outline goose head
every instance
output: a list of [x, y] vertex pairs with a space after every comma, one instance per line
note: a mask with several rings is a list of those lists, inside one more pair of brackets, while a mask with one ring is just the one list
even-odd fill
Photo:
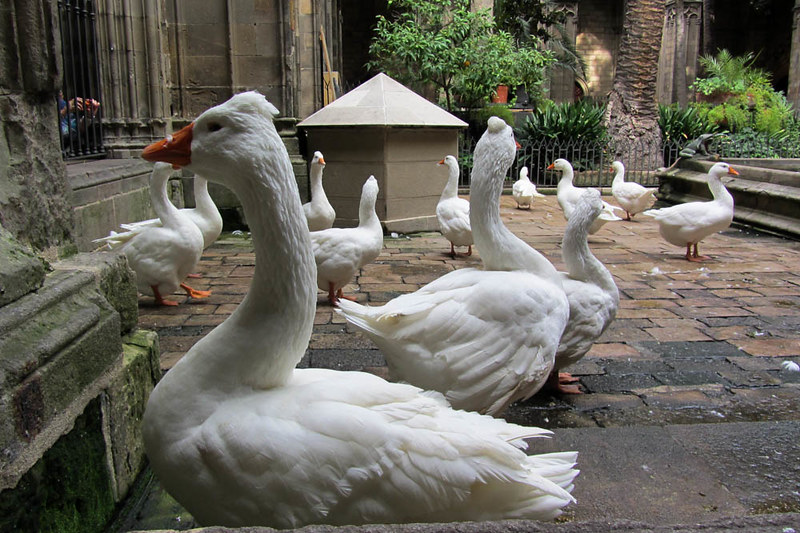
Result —
[[323, 167], [326, 165], [323, 155], [320, 151], [315, 151], [312, 158], [311, 164]]
[[571, 179], [573, 172], [573, 168], [570, 162], [562, 158], [557, 159], [546, 168], [549, 170], [557, 170], [562, 172], [562, 179], [567, 177]]
[[456, 167], [457, 167], [458, 163], [454, 155], [447, 155], [444, 159], [439, 161], [437, 164], [440, 165], [445, 165], [451, 168]]
[[[477, 177], [490, 176], [505, 178], [505, 174], [510, 166], [520, 145], [515, 140], [512, 128], [505, 123], [500, 117], [493, 116], [488, 119], [487, 128], [475, 148], [474, 155], [475, 167], [484, 167], [477, 173]], [[472, 175], [475, 176], [475, 170]]]
[[519, 174], [519, 178], [523, 180], [528, 180], [529, 178], [529, 172], [528, 168], [523, 166], [520, 170]]
[[738, 176], [739, 172], [737, 171], [727, 163], [720, 162], [715, 164], [709, 169], [708, 174], [716, 178], [720, 178], [726, 175], [731, 175]]
[[371, 175], [365, 182], [362, 188], [361, 201], [361, 205], [366, 207], [373, 208], [377, 199], [379, 190], [377, 179]]
[[616, 175], [623, 174], [625, 169], [623, 163], [620, 161], [615, 161], [611, 164], [610, 171]]
[[253, 166], [253, 154], [268, 154], [284, 148], [282, 143], [275, 142], [274, 135], [266, 128], [264, 118], [271, 122], [279, 111], [259, 93], [253, 91], [238, 94], [227, 101], [209, 109], [187, 126], [163, 140], [150, 145], [141, 153], [144, 159], [150, 161], [164, 161], [172, 164], [174, 168], [185, 167], [190, 170], [195, 166], [202, 170], [202, 174], [210, 180], [223, 183], [238, 193], [247, 195], [248, 180], [229, 169]]

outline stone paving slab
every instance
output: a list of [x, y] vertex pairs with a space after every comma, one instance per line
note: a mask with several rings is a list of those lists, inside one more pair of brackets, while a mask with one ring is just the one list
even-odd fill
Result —
[[[654, 220], [639, 215], [630, 222], [609, 223], [589, 240], [592, 250], [613, 274], [620, 290], [621, 302], [617, 319], [582, 361], [569, 370], [580, 379], [586, 395], [558, 396], [544, 390], [530, 400], [513, 405], [504, 416], [513, 422], [587, 431], [603, 428], [633, 428], [645, 426], [694, 427], [699, 424], [732, 428], [747, 422], [788, 422], [800, 419], [800, 374], [781, 370], [783, 360], [800, 361], [800, 242], [733, 227], [702, 241], [699, 252], [712, 258], [704, 263], [689, 263], [683, 257], [684, 251], [661, 240]], [[206, 251], [198, 269], [205, 276], [191, 285], [214, 292], [207, 300], [191, 300], [175, 295], [182, 304], [174, 308], [154, 307], [150, 297], [140, 296], [140, 325], [161, 333], [162, 368], [169, 369], [195, 341], [227, 317], [247, 291], [255, 260], [247, 234], [236, 236], [227, 235]], [[384, 250], [374, 263], [366, 266], [344, 291], [369, 305], [378, 305], [455, 269], [480, 266], [480, 250], [471, 257], [449, 258], [449, 243], [434, 232], [386, 239]], [[387, 370], [381, 354], [369, 340], [349, 329], [320, 292], [312, 342], [302, 365], [371, 371], [385, 376]], [[561, 270], [560, 243], [565, 223], [553, 195], [537, 201], [529, 212], [515, 209], [511, 197], [501, 198], [501, 214], [509, 229], [547, 256]], [[586, 451], [586, 466], [593, 464], [590, 449]]]

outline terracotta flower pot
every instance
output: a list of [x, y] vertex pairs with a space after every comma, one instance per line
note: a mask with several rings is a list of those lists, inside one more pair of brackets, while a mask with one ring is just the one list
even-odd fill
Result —
[[508, 103], [508, 97], [509, 87], [506, 85], [498, 85], [496, 89], [491, 98], [491, 103]]

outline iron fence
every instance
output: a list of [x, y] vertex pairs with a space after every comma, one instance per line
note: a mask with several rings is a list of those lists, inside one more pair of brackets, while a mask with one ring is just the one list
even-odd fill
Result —
[[103, 141], [99, 59], [95, 27], [95, 3], [90, 0], [59, 0], [57, 3], [62, 47], [63, 85], [57, 101], [62, 155], [66, 159], [104, 156], [105, 152]]
[[[631, 142], [619, 147], [610, 142], [589, 142], [578, 140], [572, 140], [565, 142], [554, 139], [540, 139], [533, 142], [524, 142], [519, 150], [506, 179], [508, 187], [518, 179], [520, 169], [525, 165], [529, 170], [529, 178], [539, 187], [555, 187], [561, 176], [560, 171], [547, 171], [547, 166], [560, 157], [568, 160], [575, 170], [574, 183], [579, 186], [610, 187], [613, 177], [613, 173], [610, 168], [612, 161], [621, 160], [626, 165], [626, 180], [635, 181], [643, 185], [652, 187], [659, 185], [655, 173], [658, 168], [667, 167], [676, 161], [681, 148], [679, 144], [672, 142], [664, 143], [655, 147], [643, 142]], [[460, 147], [461, 178], [459, 183], [463, 187], [469, 187], [472, 164], [472, 155], [475, 143], [462, 136]]]

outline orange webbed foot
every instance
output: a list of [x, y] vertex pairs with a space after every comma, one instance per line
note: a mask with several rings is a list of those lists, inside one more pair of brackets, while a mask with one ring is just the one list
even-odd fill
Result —
[[171, 300], [164, 299], [160, 293], [157, 286], [153, 285], [151, 289], [153, 293], [156, 305], [161, 306], [178, 306], [179, 304], [178, 302]]
[[181, 283], [180, 286], [191, 298], [200, 299], [209, 297], [211, 295], [211, 291], [204, 291], [195, 289], [189, 286], [184, 283]]

